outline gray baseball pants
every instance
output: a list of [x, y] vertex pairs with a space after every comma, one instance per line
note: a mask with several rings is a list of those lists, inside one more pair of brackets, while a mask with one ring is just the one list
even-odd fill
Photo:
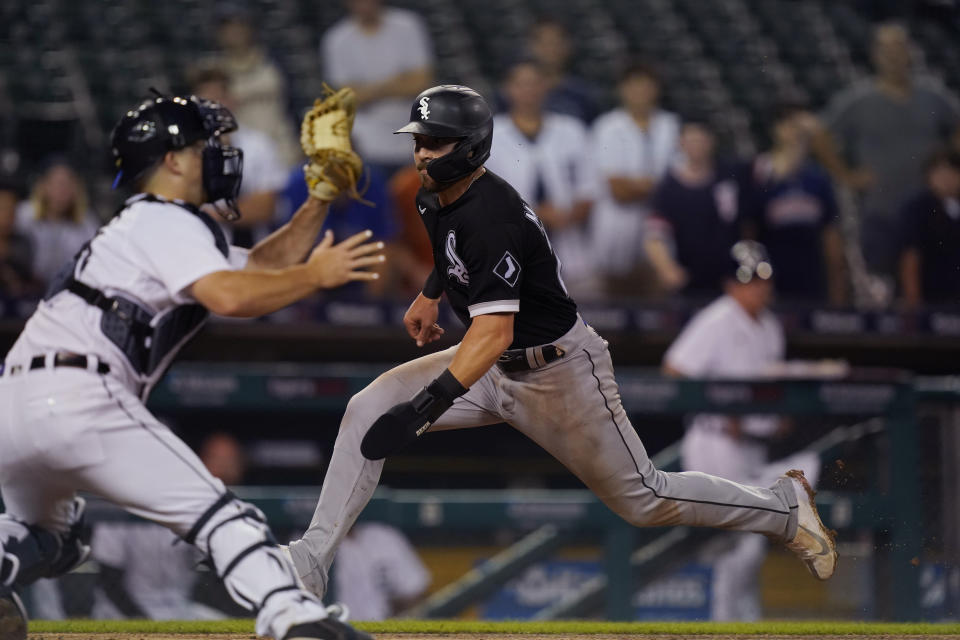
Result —
[[[507, 374], [494, 366], [430, 428], [435, 431], [473, 427], [506, 422], [535, 441], [583, 481], [609, 508], [635, 526], [690, 525], [756, 532], [780, 541], [793, 539], [797, 526], [797, 498], [790, 482], [781, 478], [770, 489], [747, 486], [698, 472], [666, 473], [655, 469], [622, 406], [606, 341], [580, 319], [556, 344], [567, 355], [536, 370]], [[449, 366], [456, 350], [457, 346], [410, 361], [383, 374], [349, 401], [312, 521], [302, 539], [291, 543], [290, 550], [298, 572], [308, 589], [321, 596], [326, 592], [328, 572], [337, 547], [374, 493], [384, 462], [367, 460], [359, 453], [362, 437], [373, 422], [392, 405], [410, 399]]]

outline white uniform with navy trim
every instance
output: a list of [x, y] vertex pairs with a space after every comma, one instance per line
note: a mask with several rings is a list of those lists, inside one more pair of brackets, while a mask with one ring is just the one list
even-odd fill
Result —
[[[324, 618], [327, 614], [319, 601], [297, 589], [293, 571], [277, 547], [264, 544], [270, 533], [260, 517], [243, 515], [253, 508], [229, 497], [222, 482], [210, 474], [195, 453], [149, 412], [138, 394], [145, 382], [121, 351], [100, 330], [103, 311], [66, 289], [41, 303], [6, 358], [0, 384], [0, 487], [7, 512], [0, 514], [0, 552], [24, 535], [24, 523], [65, 535], [76, 517], [72, 502], [76, 491], [87, 491], [120, 505], [135, 515], [152, 520], [189, 539], [225, 573], [227, 588], [236, 601], [258, 612], [256, 632], [282, 638], [290, 625]], [[201, 276], [244, 266], [246, 252], [230, 248], [225, 256], [217, 246], [214, 223], [185, 205], [138, 196], [128, 201], [127, 207], [97, 234], [73, 275], [77, 280], [110, 296], [122, 295], [155, 314], [195, 302], [186, 289]], [[55, 365], [55, 354], [65, 352], [87, 357], [87, 369]], [[30, 366], [38, 355], [46, 366]], [[98, 363], [109, 364], [109, 372], [98, 371]]]
[[[733, 297], [721, 296], [693, 317], [665, 354], [665, 363], [686, 377], [701, 378], [752, 379], [769, 375], [784, 358], [785, 344], [782, 327], [776, 317], [766, 310], [754, 319]], [[700, 414], [693, 418], [681, 443], [683, 469], [707, 473], [745, 484], [765, 485], [791, 468], [801, 468], [814, 486], [820, 471], [816, 455], [804, 453], [769, 463], [764, 438], [769, 438], [778, 430], [779, 419], [774, 416], [748, 415], [740, 417], [739, 430], [744, 435], [734, 435], [730, 417], [714, 414]], [[710, 548], [708, 554], [714, 570], [712, 609], [712, 618], [716, 620], [755, 620], [761, 616], [758, 575], [766, 550], [766, 538], [748, 533], [730, 533]]]
[[[246, 264], [247, 250], [232, 246], [227, 258], [215, 246], [211, 232], [197, 216], [176, 205], [134, 198], [131, 204], [100, 231], [91, 243], [91, 251], [78, 279], [85, 284], [99, 289], [109, 296], [119, 293], [135, 301], [152, 313], [163, 312], [176, 305], [197, 303], [184, 290], [194, 282], [212, 272], [242, 268]], [[26, 364], [33, 356], [58, 351], [95, 355], [110, 366], [111, 376], [135, 394], [142, 380], [118, 347], [105, 336], [99, 327], [103, 312], [70, 292], [63, 291], [40, 304], [5, 359], [5, 365]]]

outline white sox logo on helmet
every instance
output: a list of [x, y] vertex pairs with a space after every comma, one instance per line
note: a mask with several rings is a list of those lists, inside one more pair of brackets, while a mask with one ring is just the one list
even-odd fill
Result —
[[450, 230], [447, 235], [445, 253], [450, 265], [447, 269], [448, 276], [456, 278], [460, 282], [465, 285], [469, 285], [469, 277], [466, 266], [456, 252], [456, 240], [454, 231]]
[[428, 96], [420, 99], [418, 109], [420, 112], [422, 120], [427, 120], [430, 113], [428, 102], [431, 98]]

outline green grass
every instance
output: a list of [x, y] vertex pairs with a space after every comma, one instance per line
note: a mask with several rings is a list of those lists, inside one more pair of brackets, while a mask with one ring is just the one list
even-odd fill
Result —
[[[563, 634], [598, 634], [625, 635], [630, 634], [701, 635], [710, 634], [791, 635], [873, 635], [882, 636], [923, 635], [960, 635], [960, 624], [896, 623], [866, 623], [841, 621], [734, 623], [612, 622], [584, 621], [534, 622], [496, 622], [461, 620], [392, 620], [381, 622], [356, 623], [356, 627], [372, 633], [412, 633], [423, 634], [438, 633]], [[240, 620], [216, 621], [154, 621], [140, 620], [106, 621], [93, 620], [33, 621], [29, 630], [34, 633], [131, 633], [198, 634], [208, 633], [253, 635], [253, 620]]]

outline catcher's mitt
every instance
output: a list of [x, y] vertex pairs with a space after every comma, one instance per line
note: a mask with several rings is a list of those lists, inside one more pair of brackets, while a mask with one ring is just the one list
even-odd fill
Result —
[[325, 96], [317, 99], [311, 109], [305, 114], [301, 127], [301, 146], [309, 161], [304, 168], [305, 179], [311, 195], [325, 201], [332, 201], [342, 192], [357, 200], [363, 199], [355, 186], [364, 166], [361, 158], [352, 150], [350, 137], [356, 110], [355, 95], [352, 89], [345, 87], [336, 92], [324, 84]]

